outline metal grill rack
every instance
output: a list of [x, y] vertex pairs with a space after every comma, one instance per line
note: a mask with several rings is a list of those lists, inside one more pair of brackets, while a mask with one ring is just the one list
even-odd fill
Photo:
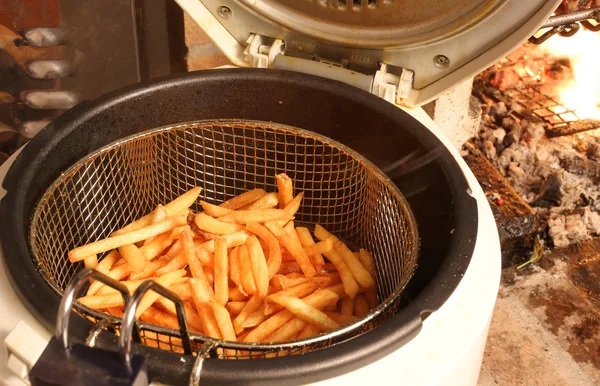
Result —
[[529, 57], [520, 50], [503, 59], [495, 67], [506, 70], [515, 69], [519, 75], [519, 81], [503, 90], [493, 87], [486, 87], [482, 90], [486, 97], [490, 98], [496, 102], [503, 102], [511, 109], [513, 114], [520, 119], [526, 119], [545, 124], [547, 137], [557, 137], [600, 128], [600, 121], [592, 119], [581, 119], [575, 111], [567, 107], [554, 95], [549, 94], [544, 88], [543, 76], [534, 69], [544, 69], [546, 65], [546, 59]]

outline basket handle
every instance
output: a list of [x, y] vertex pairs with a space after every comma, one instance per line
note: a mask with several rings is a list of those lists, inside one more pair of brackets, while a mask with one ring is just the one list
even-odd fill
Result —
[[95, 324], [94, 325], [87, 336], [85, 341], [85, 345], [89, 347], [95, 347], [96, 342], [101, 332], [111, 325], [108, 319], [102, 319], [101, 321]]
[[[78, 272], [65, 290], [57, 314], [55, 334], [50, 340], [42, 353], [28, 373], [30, 383], [34, 385], [58, 384], [65, 385], [91, 384], [100, 379], [105, 379], [109, 384], [118, 383], [148, 385], [147, 366], [147, 360], [141, 356], [135, 356], [133, 363], [123, 364], [117, 353], [107, 350], [93, 348], [95, 341], [106, 324], [106, 320], [93, 326], [86, 341], [90, 346], [77, 343], [70, 346], [68, 340], [69, 322], [75, 298], [84, 284], [93, 278], [120, 292], [127, 307], [130, 299], [127, 287], [104, 274], [89, 268]], [[55, 371], [58, 367], [62, 371]]]
[[219, 347], [219, 343], [215, 341], [206, 341], [202, 346], [197, 355], [197, 357], [192, 370], [190, 378], [189, 386], [200, 386], [201, 374], [203, 367], [204, 362], [207, 357], [210, 357], [211, 352], [218, 347]]
[[104, 274], [91, 268], [87, 268], [77, 273], [65, 290], [60, 303], [56, 321], [55, 336], [65, 349], [68, 349], [68, 330], [70, 315], [76, 296], [81, 288], [88, 280], [93, 279], [97, 280], [108, 286], [117, 290], [121, 293], [125, 305], [128, 305], [130, 298], [128, 290], [126, 286]]
[[119, 343], [118, 347], [121, 358], [128, 369], [131, 369], [131, 338], [137, 326], [135, 315], [140, 302], [144, 295], [151, 289], [155, 292], [172, 301], [175, 305], [185, 355], [192, 355], [191, 343], [183, 303], [179, 297], [174, 293], [152, 280], [146, 280], [139, 286], [131, 297], [130, 301], [126, 305], [121, 325], [122, 330], [119, 339]]

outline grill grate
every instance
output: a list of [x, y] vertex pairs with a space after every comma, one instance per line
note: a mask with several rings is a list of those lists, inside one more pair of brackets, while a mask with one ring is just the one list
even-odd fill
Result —
[[529, 119], [546, 124], [546, 133], [550, 137], [573, 134], [579, 132], [600, 128], [600, 121], [592, 119], [581, 119], [576, 111], [565, 106], [556, 96], [545, 90], [545, 83], [540, 72], [546, 68], [548, 59], [541, 57], [529, 57], [522, 49], [501, 60], [494, 71], [509, 71], [513, 68], [519, 76], [519, 81], [504, 89], [500, 92], [496, 92], [497, 89], [484, 91], [486, 95], [498, 102], [502, 101], [513, 108], [513, 113], [521, 119]]
[[[156, 129], [121, 140], [95, 152], [79, 162], [67, 171], [49, 188], [38, 204], [30, 228], [30, 246], [40, 273], [55, 291], [61, 294], [77, 272], [84, 267], [80, 264], [70, 264], [66, 254], [73, 247], [106, 237], [127, 223], [148, 213], [159, 204], [170, 201], [195, 186], [203, 187], [202, 199], [212, 202], [221, 202], [250, 189], [258, 187], [274, 190], [276, 185], [274, 175], [285, 171], [295, 182], [295, 188], [305, 193], [303, 203], [294, 220], [299, 223], [320, 224], [352, 245], [358, 245], [371, 251], [374, 258], [380, 306], [361, 320], [334, 332], [299, 342], [257, 345], [222, 343], [221, 347], [231, 349], [218, 354], [223, 358], [238, 358], [286, 355], [319, 349], [355, 336], [380, 324], [397, 311], [401, 292], [415, 269], [418, 252], [417, 228], [407, 203], [394, 185], [369, 163], [347, 148], [319, 135], [301, 130], [261, 122], [209, 121]], [[177, 331], [140, 322], [140, 340], [151, 346], [182, 352], [181, 337]], [[78, 305], [77, 311], [94, 322], [109, 319], [119, 334], [118, 319]], [[196, 351], [206, 339], [202, 336], [192, 335]]]

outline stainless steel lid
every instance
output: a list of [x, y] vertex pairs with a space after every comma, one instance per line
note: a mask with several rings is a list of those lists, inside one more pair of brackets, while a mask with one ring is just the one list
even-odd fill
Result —
[[309, 73], [342, 81], [371, 92], [393, 103], [411, 106], [422, 105], [494, 63], [520, 45], [538, 29], [554, 11], [562, 0], [286, 0], [176, 0], [204, 30], [235, 65], [286, 69]]

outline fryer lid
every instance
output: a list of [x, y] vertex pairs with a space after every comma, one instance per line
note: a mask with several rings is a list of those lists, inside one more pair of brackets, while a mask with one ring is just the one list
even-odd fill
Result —
[[[235, 361], [235, 365], [213, 360], [206, 361], [203, 377], [210, 383], [242, 383], [250, 381], [275, 384], [292, 379], [298, 383], [310, 382], [341, 374], [366, 365], [399, 348], [415, 336], [421, 325], [420, 314], [437, 310], [453, 292], [467, 268], [473, 251], [477, 229], [477, 202], [467, 193], [468, 184], [450, 152], [422, 125], [403, 111], [371, 95], [341, 83], [307, 75], [282, 71], [233, 69], [192, 73], [132, 86], [78, 106], [63, 115], [33, 139], [16, 159], [3, 184], [8, 192], [0, 204], [0, 233], [8, 277], [21, 299], [40, 322], [51, 328], [58, 305], [58, 297], [38, 274], [27, 250], [27, 235], [29, 219], [36, 202], [59, 173], [90, 152], [116, 139], [156, 126], [199, 119], [233, 118], [272, 121], [315, 131], [339, 141], [354, 149], [382, 168], [417, 149], [425, 153], [438, 152], [437, 158], [415, 170], [395, 177], [394, 181], [406, 195], [417, 221], [422, 241], [421, 264], [405, 292], [410, 302], [385, 324], [354, 339], [326, 350], [297, 357], [286, 357], [257, 361]], [[133, 346], [150, 356], [150, 372], [157, 380], [173, 378], [174, 374], [164, 370], [185, 368], [178, 355]], [[72, 336], [81, 341], [91, 325], [80, 317], [73, 316]], [[98, 345], [114, 347], [111, 335], [102, 337]], [[174, 380], [184, 381], [183, 375], [176, 375]]]

